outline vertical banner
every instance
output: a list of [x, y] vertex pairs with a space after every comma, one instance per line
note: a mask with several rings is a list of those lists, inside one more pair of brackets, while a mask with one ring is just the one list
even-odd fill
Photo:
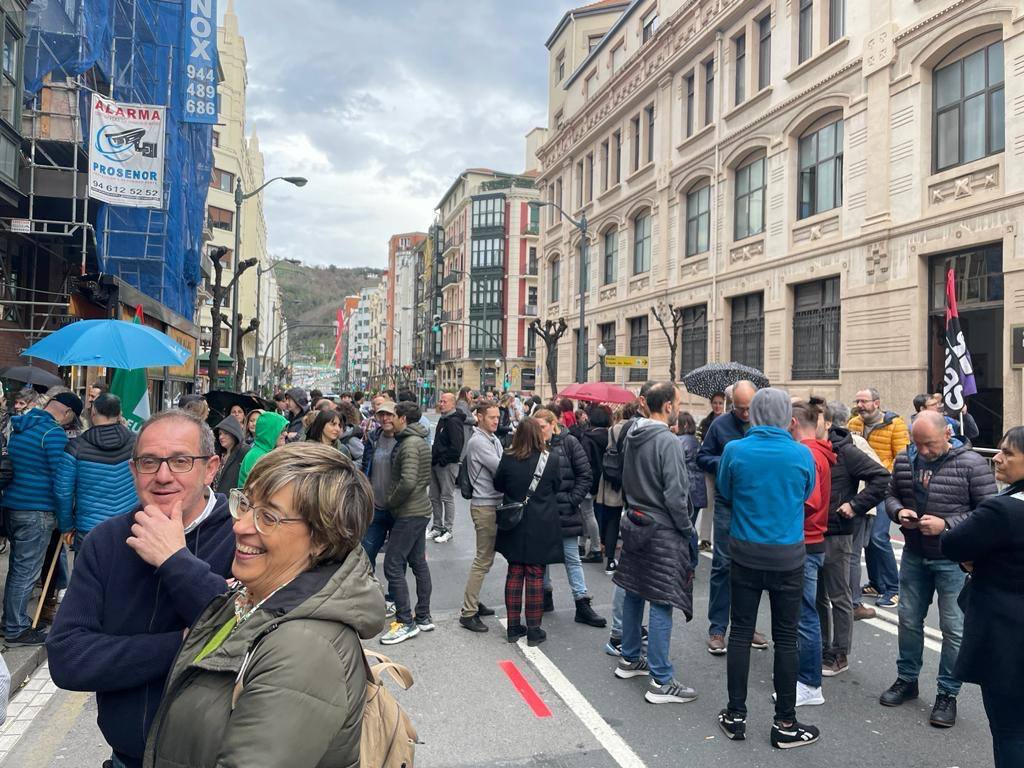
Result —
[[89, 151], [89, 196], [111, 204], [132, 207], [163, 208], [163, 196], [164, 147], [166, 108], [161, 106], [123, 104], [94, 93], [92, 98]]
[[184, 0], [183, 37], [182, 48], [186, 55], [184, 62], [185, 72], [181, 80], [183, 91], [183, 121], [193, 123], [216, 124], [218, 115], [217, 104], [217, 27], [216, 0]]
[[[125, 370], [116, 369], [111, 382], [110, 392], [120, 398], [122, 407], [122, 414], [128, 426], [132, 431], [137, 433], [150, 416], [148, 384], [146, 376], [146, 369]], [[135, 310], [134, 323], [141, 324], [144, 312], [142, 306], [138, 305]]]
[[978, 393], [970, 356], [960, 324], [956, 301], [954, 269], [949, 269], [947, 273], [946, 287], [945, 334], [945, 366], [943, 396], [944, 403], [947, 413], [952, 416], [959, 415], [965, 404], [966, 397]]

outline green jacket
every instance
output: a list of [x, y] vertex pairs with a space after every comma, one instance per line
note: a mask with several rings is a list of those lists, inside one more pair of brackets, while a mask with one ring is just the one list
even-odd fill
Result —
[[238, 487], [243, 488], [252, 468], [258, 459], [275, 448], [277, 440], [283, 430], [290, 424], [285, 417], [277, 413], [265, 412], [258, 417], [254, 432], [254, 442], [242, 461], [238, 479]]
[[[234, 616], [235, 591], [216, 598], [203, 612], [187, 636], [168, 677], [164, 695], [149, 734], [144, 761], [145, 768], [247, 768], [251, 766], [287, 766], [291, 768], [356, 768], [360, 761], [361, 720], [365, 702], [366, 671], [360, 637], [367, 639], [379, 633], [385, 624], [384, 596], [362, 547], [358, 545], [341, 564], [331, 563], [308, 570], [274, 595], [244, 623], [233, 630], [221, 644], [197, 662], [197, 657], [221, 627]], [[233, 710], [230, 704], [237, 677], [248, 652], [241, 693]]]
[[425, 517], [431, 514], [431, 507], [428, 492], [431, 476], [431, 449], [426, 441], [427, 431], [420, 423], [410, 424], [400, 432], [396, 434], [397, 446], [393, 454], [391, 483], [385, 504], [393, 517]]

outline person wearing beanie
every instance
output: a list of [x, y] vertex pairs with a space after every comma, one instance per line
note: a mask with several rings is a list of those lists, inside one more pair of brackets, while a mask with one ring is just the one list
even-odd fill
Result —
[[304, 418], [309, 410], [309, 398], [305, 390], [299, 387], [292, 387], [285, 395], [284, 404], [287, 412], [285, 416], [289, 421], [286, 438], [286, 443], [299, 442], [305, 439], [305, 429]]

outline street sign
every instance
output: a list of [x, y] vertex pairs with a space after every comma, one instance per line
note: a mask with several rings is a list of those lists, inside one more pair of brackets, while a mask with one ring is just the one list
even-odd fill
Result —
[[649, 358], [645, 356], [618, 356], [610, 355], [604, 357], [604, 365], [611, 367], [646, 368], [649, 366]]

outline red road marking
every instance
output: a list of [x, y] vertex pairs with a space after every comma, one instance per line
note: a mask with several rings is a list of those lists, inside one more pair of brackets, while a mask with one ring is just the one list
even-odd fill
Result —
[[508, 660], [497, 662], [520, 695], [538, 718], [552, 717], [552, 713], [534, 689], [521, 673], [513, 661]]

